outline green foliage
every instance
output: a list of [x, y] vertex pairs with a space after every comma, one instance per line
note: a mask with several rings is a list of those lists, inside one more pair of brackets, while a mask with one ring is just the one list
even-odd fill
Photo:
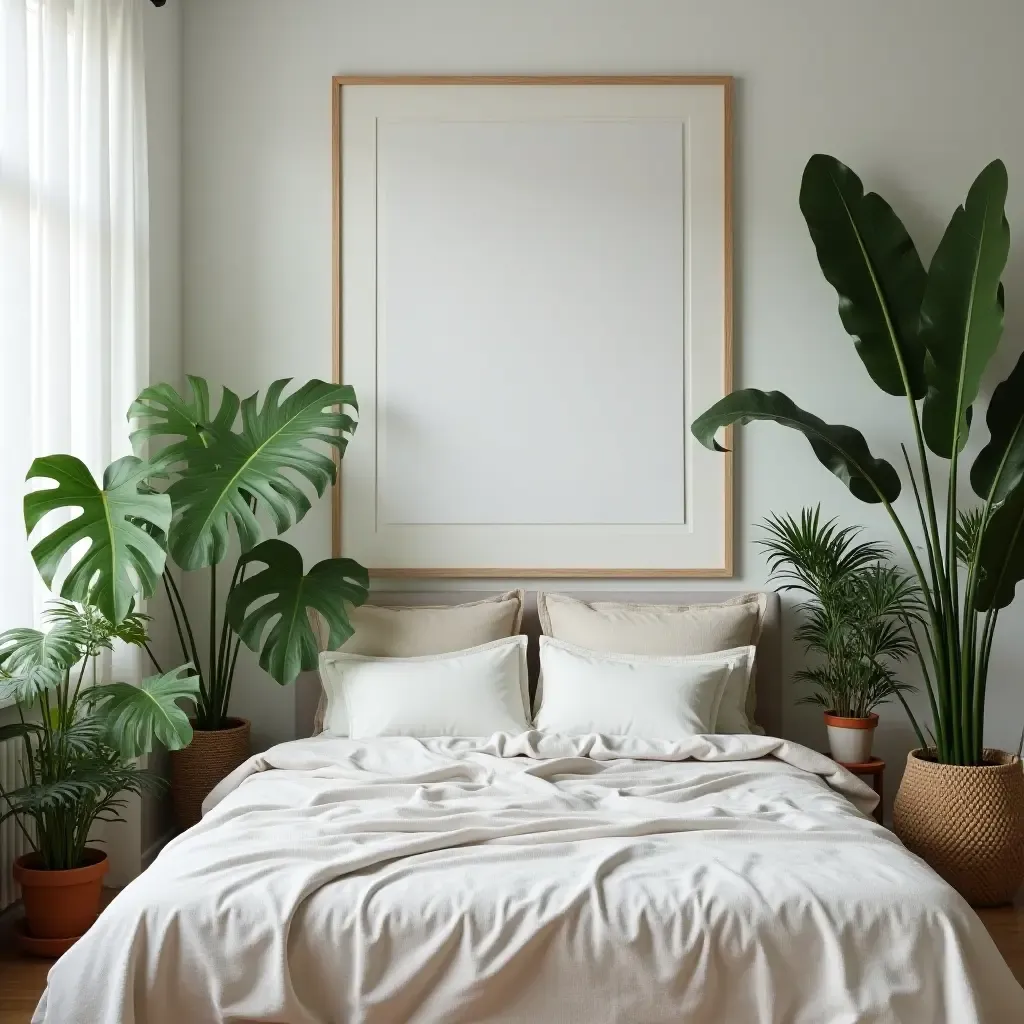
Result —
[[693, 435], [710, 450], [724, 451], [715, 440], [715, 434], [722, 426], [746, 423], [757, 420], [768, 420], [798, 431], [806, 437], [819, 461], [842, 481], [856, 497], [865, 502], [893, 502], [899, 497], [901, 486], [897, 472], [887, 461], [873, 457], [862, 434], [853, 428], [842, 425], [832, 425], [801, 409], [780, 391], [764, 392], [753, 388], [733, 392], [695, 420], [692, 426]]
[[145, 679], [138, 686], [124, 683], [105, 684], [87, 691], [86, 697], [106, 726], [105, 741], [127, 759], [135, 758], [161, 744], [169, 750], [183, 749], [192, 741], [192, 729], [187, 716], [176, 701], [183, 699], [192, 700], [198, 691], [198, 678], [187, 664], [164, 674]]
[[[300, 607], [316, 610], [329, 627], [331, 644], [339, 644], [352, 633], [345, 605], [366, 600], [367, 572], [351, 560], [331, 559], [303, 575], [300, 555], [283, 541], [262, 549], [275, 560], [243, 594], [258, 586], [275, 595], [268, 608], [258, 611], [232, 594], [245, 584], [250, 554], [263, 543], [267, 523], [279, 535], [303, 518], [311, 507], [310, 490], [320, 498], [336, 478], [337, 466], [356, 427], [357, 403], [353, 388], [312, 379], [286, 396], [287, 379], [272, 382], [261, 403], [258, 393], [243, 399], [224, 387], [215, 406], [207, 380], [191, 376], [188, 397], [166, 383], [146, 388], [131, 406], [132, 443], [138, 455], [114, 462], [106, 471], [102, 489], [79, 460], [62, 454], [35, 460], [28, 479], [45, 480], [56, 486], [30, 492], [25, 499], [25, 523], [30, 534], [51, 511], [74, 515], [40, 539], [31, 552], [42, 577], [51, 589], [65, 569], [60, 594], [119, 630], [116, 639], [145, 646], [145, 619], [132, 610], [135, 594], [150, 596], [162, 581], [184, 659], [198, 672], [197, 723], [204, 729], [219, 729], [227, 716], [242, 635], [260, 654], [260, 664], [281, 684], [315, 664], [317, 650], [312, 631], [292, 614]], [[186, 572], [205, 568], [209, 574], [209, 654], [203, 658], [175, 576], [167, 568], [168, 559]], [[57, 683], [49, 659], [34, 665], [30, 644], [14, 659], [0, 692], [30, 700]], [[235, 562], [226, 594], [217, 595], [217, 566], [231, 558]], [[63, 626], [54, 621], [50, 640], [22, 639], [52, 645], [61, 641]], [[178, 726], [160, 738], [167, 743], [184, 734]]]
[[267, 540], [243, 557], [240, 564], [264, 563], [266, 568], [238, 584], [228, 599], [226, 613], [229, 624], [250, 649], [260, 654], [260, 666], [280, 684], [292, 683], [300, 671], [315, 670], [320, 649], [310, 621], [310, 612], [318, 614], [329, 629], [328, 646], [336, 649], [353, 634], [346, 605], [362, 605], [367, 598], [369, 581], [367, 571], [352, 559], [334, 558], [319, 562], [304, 575], [301, 554], [281, 540]]
[[[986, 420], [991, 437], [972, 467], [971, 484], [983, 503], [977, 508], [958, 509], [959, 458], [969, 433], [981, 379], [1002, 335], [1004, 299], [1001, 279], [1009, 248], [1009, 232], [1004, 213], [1007, 185], [1005, 166], [997, 160], [983, 170], [952, 218], [924, 276], [910, 237], [892, 209], [879, 196], [865, 193], [857, 175], [832, 157], [817, 154], [806, 164], [799, 201], [824, 275], [837, 292], [841, 319], [873, 381], [886, 393], [903, 397], [907, 403], [917, 456], [915, 467], [904, 448], [904, 457], [922, 537], [915, 543], [895, 505], [902, 483], [891, 465], [871, 458], [864, 437], [850, 427], [830, 427], [777, 392], [746, 391], [727, 396], [695, 420], [695, 438], [714, 450], [717, 428], [764, 418], [803, 432], [817, 456], [860, 500], [882, 504], [898, 532], [920, 589], [924, 609], [913, 637], [932, 712], [934, 747], [941, 763], [982, 764], [984, 707], [991, 649], [999, 610], [1012, 602], [1017, 584], [1024, 578], [1024, 358], [994, 392]], [[944, 489], [933, 481], [928, 448], [949, 461]], [[938, 504], [945, 498], [944, 523]]]
[[[68, 455], [54, 455], [34, 460], [26, 479], [48, 481], [56, 486], [30, 492], [23, 498], [26, 529], [29, 535], [48, 513], [78, 510], [76, 515], [44, 536], [32, 548], [32, 556], [45, 583], [52, 589], [62, 565], [67, 571], [58, 594], [78, 604], [95, 606], [110, 622], [119, 623], [131, 609], [136, 593], [152, 596], [163, 572], [166, 552], [154, 535], [165, 534], [171, 523], [171, 504], [168, 496], [144, 493], [140, 487], [148, 468], [137, 458], [127, 457], [112, 463], [105, 472], [101, 488], [81, 460]], [[81, 541], [89, 541], [86, 550], [75, 557], [72, 551]]]
[[923, 407], [923, 431], [931, 451], [949, 460], [964, 447], [969, 434], [969, 410], [978, 396], [982, 375], [997, 347], [1003, 330], [1003, 291], [1000, 279], [1008, 257], [1010, 238], [1004, 209], [1008, 186], [1006, 169], [1000, 160], [987, 165], [970, 189], [965, 205], [957, 208], [931, 261], [926, 290], [920, 309], [921, 335], [927, 350], [925, 369], [928, 387]]
[[[353, 388], [312, 379], [285, 397], [288, 379], [271, 383], [262, 402], [256, 394], [242, 400], [224, 387], [215, 410], [208, 382], [191, 376], [187, 398], [165, 383], [145, 389], [128, 414], [135, 423], [131, 441], [141, 455], [148, 446], [150, 487], [164, 488], [174, 507], [168, 542], [171, 560], [186, 572], [206, 568], [209, 574], [209, 654], [204, 658], [198, 648], [190, 616], [172, 575], [163, 578], [184, 659], [196, 666], [200, 679], [196, 721], [203, 729], [221, 728], [228, 711], [241, 639], [260, 654], [260, 665], [279, 683], [290, 683], [298, 672], [315, 666], [318, 649], [304, 609], [316, 609], [329, 626], [332, 646], [352, 635], [345, 604], [365, 601], [367, 582], [365, 570], [349, 560], [328, 559], [303, 576], [301, 556], [285, 541], [264, 540], [265, 522], [279, 535], [303, 518], [311, 507], [310, 490], [320, 497], [336, 477], [336, 460], [341, 458], [356, 426], [357, 403]], [[235, 560], [226, 594], [218, 597], [217, 566], [230, 557]], [[245, 579], [251, 562], [264, 561], [267, 566], [252, 582]], [[257, 589], [271, 601], [258, 611], [251, 596]], [[270, 563], [256, 555], [261, 551], [270, 556]]]
[[757, 542], [766, 550], [773, 579], [783, 582], [781, 588], [803, 592], [811, 599], [804, 605], [805, 618], [795, 634], [807, 653], [817, 657], [819, 663], [796, 673], [796, 680], [810, 684], [813, 691], [800, 699], [846, 717], [865, 717], [879, 705], [913, 689], [898, 679], [893, 668], [915, 652], [910, 623], [920, 617], [922, 605], [916, 581], [888, 561], [889, 553], [883, 546], [857, 540], [858, 529], [837, 527], [835, 520], [821, 522], [820, 508], [804, 509], [799, 520], [789, 516], [772, 516], [763, 522], [767, 537]]
[[0, 684], [18, 699], [19, 722], [0, 728], [0, 739], [21, 739], [23, 784], [0, 793], [4, 806], [0, 819], [16, 818], [47, 869], [56, 870], [80, 866], [89, 832], [96, 820], [116, 821], [124, 804], [124, 794], [160, 789], [164, 781], [134, 764], [134, 759], [152, 750], [156, 742], [185, 745], [192, 731], [176, 700], [195, 698], [198, 687], [195, 677], [183, 678], [184, 668], [136, 687], [121, 683], [95, 687], [96, 660], [117, 641], [146, 645], [145, 616], [130, 611], [116, 623], [95, 607], [55, 601], [47, 611], [48, 631], [14, 629], [0, 635]]
[[[356, 407], [352, 388], [313, 380], [282, 400], [287, 379], [273, 382], [261, 406], [257, 394], [240, 402], [241, 424], [237, 432], [227, 415], [238, 401], [226, 390], [218, 420], [190, 422], [185, 413], [198, 415], [206, 411], [206, 383], [193, 379], [193, 401], [189, 406], [165, 384], [160, 390], [167, 412], [134, 432], [135, 439], [154, 437], [152, 432], [172, 430], [180, 439], [171, 447], [172, 457], [165, 451], [156, 456], [164, 468], [170, 458], [179, 470], [168, 491], [174, 508], [169, 547], [175, 562], [188, 571], [222, 563], [228, 553], [232, 524], [243, 554], [262, 540], [262, 528], [255, 512], [258, 505], [268, 514], [278, 535], [303, 518], [312, 504], [295, 477], [311, 485], [319, 497], [336, 477], [335, 461], [319, 448], [335, 448], [341, 455], [356, 425], [346, 408]], [[154, 389], [147, 389], [132, 407], [137, 411], [153, 410]]]
[[800, 204], [824, 275], [840, 296], [839, 313], [845, 329], [855, 339], [856, 349], [875, 384], [888, 394], [900, 396], [908, 392], [916, 399], [925, 395], [925, 349], [918, 336], [918, 322], [927, 276], [912, 240], [892, 208], [876, 193], [865, 194], [861, 180], [851, 169], [827, 156], [815, 154], [808, 163], [800, 193]]

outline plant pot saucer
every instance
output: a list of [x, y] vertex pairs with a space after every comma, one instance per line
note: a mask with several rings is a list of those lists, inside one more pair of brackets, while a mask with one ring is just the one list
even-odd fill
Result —
[[20, 919], [15, 924], [16, 937], [19, 947], [23, 953], [31, 956], [50, 959], [57, 959], [70, 949], [82, 936], [77, 936], [66, 938], [40, 938], [30, 935], [27, 930], [27, 925], [25, 919]]

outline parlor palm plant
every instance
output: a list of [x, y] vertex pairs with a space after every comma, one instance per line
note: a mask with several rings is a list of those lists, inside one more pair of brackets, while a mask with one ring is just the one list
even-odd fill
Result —
[[765, 536], [757, 542], [765, 549], [772, 579], [780, 583], [780, 589], [804, 594], [803, 619], [794, 636], [813, 663], [795, 673], [794, 679], [810, 688], [798, 702], [819, 705], [824, 711], [834, 755], [838, 760], [863, 762], [869, 758], [872, 731], [877, 722], [876, 707], [896, 698], [906, 707], [905, 694], [914, 688], [898, 677], [897, 667], [914, 653], [912, 624], [919, 619], [923, 608], [915, 579], [889, 561], [890, 553], [884, 545], [858, 539], [859, 529], [821, 520], [820, 507], [804, 509], [798, 519], [789, 515], [772, 515], [763, 522]]
[[60, 955], [88, 928], [98, 911], [107, 856], [95, 846], [94, 826], [99, 822], [118, 822], [128, 795], [162, 791], [165, 781], [136, 762], [160, 743], [174, 751], [188, 743], [193, 731], [178, 701], [195, 699], [198, 681], [187, 665], [143, 680], [139, 685], [99, 682], [98, 661], [116, 642], [147, 648], [147, 618], [130, 608], [116, 624], [91, 604], [51, 603], [45, 615], [46, 631], [19, 627], [0, 634], [0, 700], [15, 700], [19, 721], [0, 727], [0, 739], [21, 741], [21, 784], [0, 790], [0, 823], [13, 818], [32, 851], [16, 860], [13, 874], [22, 887], [27, 926], [20, 939], [27, 952], [50, 956]]
[[188, 665], [146, 679], [138, 685], [98, 682], [97, 664], [104, 651], [112, 650], [115, 641], [147, 648], [147, 617], [131, 610], [116, 626], [94, 607], [54, 601], [45, 612], [46, 631], [22, 628], [0, 633], [0, 700], [15, 701], [20, 721], [0, 727], [0, 739], [21, 739], [23, 784], [0, 792], [4, 805], [0, 822], [13, 817], [35, 853], [37, 866], [50, 871], [70, 870], [82, 865], [91, 830], [96, 821], [117, 821], [127, 794], [162, 790], [165, 780], [135, 763], [158, 743], [175, 750], [188, 744], [192, 733], [186, 714], [175, 702], [195, 697], [198, 681]]

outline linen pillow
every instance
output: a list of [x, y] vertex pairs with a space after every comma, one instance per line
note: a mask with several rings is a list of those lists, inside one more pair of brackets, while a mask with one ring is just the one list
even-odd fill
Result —
[[[350, 619], [356, 633], [339, 649], [345, 653], [376, 657], [402, 658], [446, 653], [464, 650], [518, 634], [522, 621], [525, 593], [521, 590], [515, 590], [473, 602], [448, 606], [400, 606], [390, 607], [365, 605], [351, 609]], [[322, 692], [314, 720], [313, 734], [323, 731], [326, 700]], [[333, 731], [340, 735], [348, 734], [342, 706]]]
[[535, 718], [538, 731], [574, 735], [596, 733], [604, 735], [633, 736], [646, 739], [673, 740], [712, 732], [727, 679], [741, 663], [749, 663], [751, 656], [745, 648], [735, 653], [693, 657], [651, 656], [596, 652], [546, 637], [540, 637], [540, 660], [545, 679], [544, 695]]
[[389, 736], [460, 736], [485, 737], [497, 732], [520, 733], [528, 728], [527, 636], [514, 636], [459, 652], [408, 658], [379, 658], [330, 651], [320, 655], [321, 674], [327, 695], [325, 730], [334, 733], [338, 722], [354, 738]]
[[[767, 604], [767, 595], [762, 593], [745, 594], [721, 603], [703, 604], [646, 604], [615, 602], [587, 602], [569, 596], [539, 592], [537, 598], [539, 620], [543, 634], [589, 650], [613, 653], [673, 656], [705, 654], [758, 644]], [[735, 685], [729, 687], [722, 702], [714, 731], [725, 733], [764, 732], [755, 723], [756, 691], [751, 670], [746, 690], [741, 694]], [[537, 703], [542, 698], [543, 672], [537, 688]]]

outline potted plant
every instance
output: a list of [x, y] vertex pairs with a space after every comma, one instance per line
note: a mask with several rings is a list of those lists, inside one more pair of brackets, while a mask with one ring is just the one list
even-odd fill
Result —
[[[907, 403], [915, 459], [903, 448], [903, 461], [920, 530], [915, 541], [896, 505], [904, 485], [894, 465], [873, 455], [864, 436], [851, 426], [831, 424], [802, 409], [782, 392], [745, 389], [726, 396], [693, 422], [694, 437], [713, 450], [722, 450], [714, 438], [720, 427], [766, 419], [802, 432], [816, 457], [860, 500], [881, 506], [891, 519], [921, 588], [924, 611], [914, 642], [933, 721], [928, 737], [911, 715], [920, 747], [910, 753], [894, 808], [894, 828], [908, 846], [919, 853], [977, 906], [1010, 901], [1024, 877], [1024, 777], [1018, 756], [985, 747], [984, 718], [991, 651], [1000, 610], [1011, 603], [1024, 572], [1024, 355], [992, 393], [987, 412], [988, 441], [972, 463], [968, 479], [978, 502], [960, 509], [961, 462], [983, 373], [998, 346], [1003, 326], [1004, 294], [1001, 279], [1009, 251], [1009, 230], [1004, 212], [1008, 178], [1003, 163], [995, 160], [981, 172], [944, 232], [927, 272], [905, 227], [890, 206], [876, 193], [865, 193], [859, 177], [832, 156], [816, 155], [806, 165], [799, 200], [824, 275], [839, 295], [839, 315], [870, 377], [882, 391]], [[946, 460], [945, 478], [940, 488], [931, 455]]]
[[[78, 461], [62, 455], [36, 460], [28, 476], [58, 484], [56, 489], [33, 492], [26, 501], [26, 524], [31, 531], [28, 500], [47, 494], [49, 509], [87, 505], [90, 529], [105, 539], [108, 531], [102, 518], [104, 503], [119, 496], [135, 506], [148, 500], [166, 503], [166, 521], [144, 525], [147, 538], [139, 581], [144, 597], [163, 586], [184, 660], [196, 667], [198, 682], [192, 743], [171, 754], [171, 794], [180, 828], [197, 822], [206, 793], [249, 755], [249, 722], [229, 715], [240, 643], [259, 653], [259, 666], [281, 685], [290, 684], [300, 672], [316, 668], [319, 646], [308, 615], [315, 612], [327, 626], [327, 644], [334, 649], [353, 634], [345, 603], [362, 604], [368, 593], [368, 572], [351, 558], [329, 558], [304, 571], [302, 557], [293, 546], [277, 538], [264, 539], [266, 529], [279, 535], [301, 520], [310, 508], [309, 488], [320, 497], [336, 477], [336, 467], [356, 426], [357, 403], [353, 388], [313, 379], [285, 397], [288, 379], [271, 383], [261, 404], [257, 393], [243, 400], [225, 387], [215, 408], [211, 401], [209, 383], [200, 377], [189, 377], [190, 395], [186, 398], [168, 383], [145, 388], [128, 412], [136, 456], [126, 471], [98, 496], [81, 481]], [[200, 643], [173, 567], [183, 572], [204, 572], [207, 578], [206, 643]], [[35, 561], [46, 578], [52, 554], [44, 548]], [[226, 563], [232, 569], [223, 589], [217, 568]], [[119, 593], [130, 584], [118, 578], [110, 586]], [[60, 543], [62, 554], [70, 555], [70, 545]], [[114, 522], [114, 530], [133, 523]]]
[[820, 507], [803, 509], [799, 521], [791, 516], [769, 516], [763, 524], [767, 537], [757, 542], [766, 550], [772, 579], [782, 582], [780, 589], [803, 593], [811, 599], [805, 604], [805, 617], [795, 635], [807, 654], [818, 657], [818, 663], [795, 673], [796, 681], [810, 684], [813, 690], [799, 701], [822, 706], [832, 758], [843, 764], [863, 764], [871, 760], [873, 736], [879, 720], [875, 708], [895, 697], [905, 703], [904, 693], [914, 688], [895, 677], [894, 666], [914, 653], [911, 623], [920, 616], [921, 606], [916, 581], [899, 568], [888, 563], [889, 551], [882, 545], [858, 540], [859, 529], [821, 521]]
[[127, 795], [163, 787], [162, 778], [138, 766], [135, 760], [161, 742], [172, 750], [188, 744], [192, 732], [187, 717], [175, 702], [195, 696], [198, 681], [186, 666], [146, 679], [139, 685], [97, 682], [97, 659], [117, 641], [147, 647], [146, 617], [131, 610], [115, 624], [94, 606], [55, 601], [46, 612], [48, 630], [14, 629], [0, 635], [0, 699], [16, 701], [20, 721], [0, 728], [0, 739], [21, 738], [23, 784], [12, 790], [0, 790], [4, 806], [0, 822], [13, 817], [33, 851], [16, 859], [13, 870], [22, 892], [27, 921], [19, 940], [27, 953], [59, 957], [83, 934], [98, 914], [103, 877], [108, 869], [107, 853], [87, 843], [96, 821], [118, 821]]

